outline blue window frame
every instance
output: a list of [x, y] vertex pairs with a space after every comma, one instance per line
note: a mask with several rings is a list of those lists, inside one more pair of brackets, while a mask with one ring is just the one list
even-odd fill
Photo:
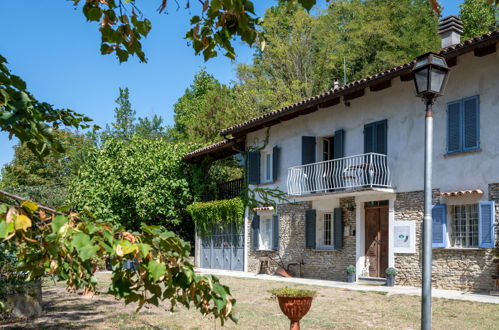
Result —
[[480, 104], [478, 95], [451, 102], [447, 104], [447, 154], [476, 150], [480, 148], [480, 135], [479, 106]]

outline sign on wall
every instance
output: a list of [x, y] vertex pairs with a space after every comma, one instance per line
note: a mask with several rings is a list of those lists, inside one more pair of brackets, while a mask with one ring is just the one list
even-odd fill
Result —
[[415, 221], [395, 221], [393, 227], [394, 253], [416, 253], [415, 246]]

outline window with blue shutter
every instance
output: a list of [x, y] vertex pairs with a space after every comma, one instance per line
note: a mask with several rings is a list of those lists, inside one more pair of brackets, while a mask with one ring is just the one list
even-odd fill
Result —
[[340, 208], [335, 208], [334, 211], [334, 247], [337, 251], [343, 248], [344, 227], [342, 209]]
[[447, 104], [447, 153], [453, 153], [475, 150], [480, 148], [479, 109], [479, 95], [452, 102]]
[[305, 215], [305, 242], [306, 248], [313, 249], [317, 248], [316, 247], [316, 211], [317, 210], [314, 209], [310, 210], [306, 210]]
[[279, 174], [279, 169], [280, 159], [279, 161], [280, 153], [280, 149], [278, 146], [274, 146], [272, 153], [272, 173], [273, 179], [272, 177], [273, 182], [277, 181]]
[[343, 129], [335, 131], [334, 136], [334, 140], [333, 157], [334, 159], [343, 158], [344, 156], [344, 144], [345, 144], [344, 140], [345, 134]]
[[273, 237], [273, 241], [272, 239], [273, 246], [273, 250], [279, 250], [280, 238], [280, 234], [279, 225], [280, 219], [279, 214], [273, 214], [272, 218], [273, 226], [273, 231], [272, 229]]
[[259, 249], [259, 235], [260, 223], [260, 219], [259, 215], [254, 215], [251, 225], [252, 231], [252, 248], [256, 250], [257, 249]]
[[316, 162], [316, 137], [314, 136], [302, 136], [302, 165], [314, 163]]
[[495, 238], [494, 226], [495, 220], [495, 205], [494, 201], [484, 201], [479, 203], [479, 248], [494, 248]]
[[439, 248], [446, 247], [447, 239], [447, 223], [446, 219], [447, 215], [447, 209], [446, 204], [436, 204], [438, 205], [433, 205], [432, 210], [432, 216], [433, 220], [432, 225], [432, 247], [436, 248], [441, 247]]
[[259, 151], [250, 151], [248, 154], [248, 183], [251, 184], [259, 184], [260, 182], [260, 162], [261, 156]]
[[375, 152], [373, 153], [387, 154], [387, 120], [378, 121], [364, 125], [364, 152], [366, 153]]

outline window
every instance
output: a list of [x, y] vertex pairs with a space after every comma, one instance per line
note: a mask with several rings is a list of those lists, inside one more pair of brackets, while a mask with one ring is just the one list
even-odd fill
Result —
[[271, 216], [266, 218], [262, 218], [260, 225], [260, 226], [259, 249], [264, 250], [270, 250], [273, 248], [273, 244], [272, 240], [273, 236], [273, 229], [272, 220]]
[[479, 95], [448, 103], [447, 106], [447, 153], [455, 153], [476, 150], [480, 148], [479, 133]]
[[382, 154], [387, 154], [387, 120], [383, 120], [381, 121], [375, 122], [364, 125], [364, 152], [368, 153], [372, 152]]
[[450, 239], [452, 247], [465, 248], [475, 248], [479, 246], [479, 234], [478, 230], [479, 222], [479, 217], [478, 204], [468, 204], [466, 205], [454, 205], [450, 206], [451, 210], [451, 228]]
[[333, 159], [333, 141], [334, 137], [327, 137], [323, 138], [323, 145], [322, 156], [323, 154], [322, 160], [325, 161]]
[[479, 201], [478, 203], [472, 204], [457, 204], [453, 205], [439, 204], [433, 205], [432, 213], [433, 221], [433, 229], [432, 246], [435, 248], [444, 248], [449, 246], [453, 248], [494, 248], [495, 242], [495, 201]]
[[334, 249], [333, 242], [333, 214], [329, 212], [321, 214], [318, 218], [317, 231], [318, 229], [317, 238], [317, 249]]
[[262, 166], [263, 170], [262, 172], [263, 176], [262, 181], [264, 183], [268, 183], [273, 181], [272, 164], [272, 152], [262, 152], [262, 162], [263, 162]]

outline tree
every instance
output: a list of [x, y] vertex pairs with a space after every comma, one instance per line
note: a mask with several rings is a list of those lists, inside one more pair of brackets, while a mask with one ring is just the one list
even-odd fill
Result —
[[172, 229], [181, 224], [186, 226], [185, 232], [189, 230], [189, 223], [185, 216], [185, 208], [192, 200], [189, 188], [189, 169], [182, 161], [182, 157], [190, 150], [186, 145], [170, 143], [166, 138], [149, 139], [135, 134], [128, 141], [113, 137], [105, 140], [101, 148], [95, 148], [90, 151], [87, 162], [81, 167], [78, 174], [70, 183], [71, 189], [69, 203], [76, 210], [90, 209], [96, 217], [112, 220], [130, 230], [137, 230], [142, 222], [151, 225], [161, 225]]
[[254, 63], [239, 65], [237, 69], [239, 84], [252, 98], [252, 102], [246, 102], [250, 108], [253, 104], [258, 108], [255, 112], [267, 112], [274, 109], [320, 93], [333, 87], [333, 78], [343, 80], [345, 59], [347, 80], [352, 81], [375, 73], [410, 60], [421, 53], [438, 48], [437, 24], [438, 20], [425, 0], [403, 0], [394, 2], [389, 0], [340, 0], [332, 1], [328, 9], [312, 15], [298, 5], [282, 2], [276, 7], [268, 9], [262, 23], [262, 32], [265, 36], [266, 45], [263, 51], [255, 47]]
[[493, 30], [499, 27], [499, 7], [491, 3], [487, 3], [481, 0], [465, 0], [460, 6], [460, 16], [463, 22], [464, 30], [463, 36], [465, 39], [469, 39]]
[[129, 99], [129, 90], [126, 86], [125, 88], [119, 88], [119, 97], [115, 101], [118, 106], [115, 110], [115, 122], [111, 125], [113, 126], [112, 133], [115, 137], [122, 139], [129, 139], [133, 134], [135, 130], [134, 124], [136, 119], [135, 117], [136, 111], [132, 107], [131, 103]]
[[51, 153], [41, 160], [34, 155], [32, 151], [25, 144], [19, 143], [15, 146], [14, 159], [2, 168], [2, 176], [0, 182], [0, 189], [8, 191], [22, 196], [28, 199], [36, 200], [44, 205], [55, 207], [62, 205], [66, 202], [67, 196], [67, 189], [66, 185], [85, 160], [84, 158], [85, 150], [91, 147], [91, 142], [84, 137], [83, 135], [66, 130], [54, 130], [54, 136], [64, 149], [65, 153]]

